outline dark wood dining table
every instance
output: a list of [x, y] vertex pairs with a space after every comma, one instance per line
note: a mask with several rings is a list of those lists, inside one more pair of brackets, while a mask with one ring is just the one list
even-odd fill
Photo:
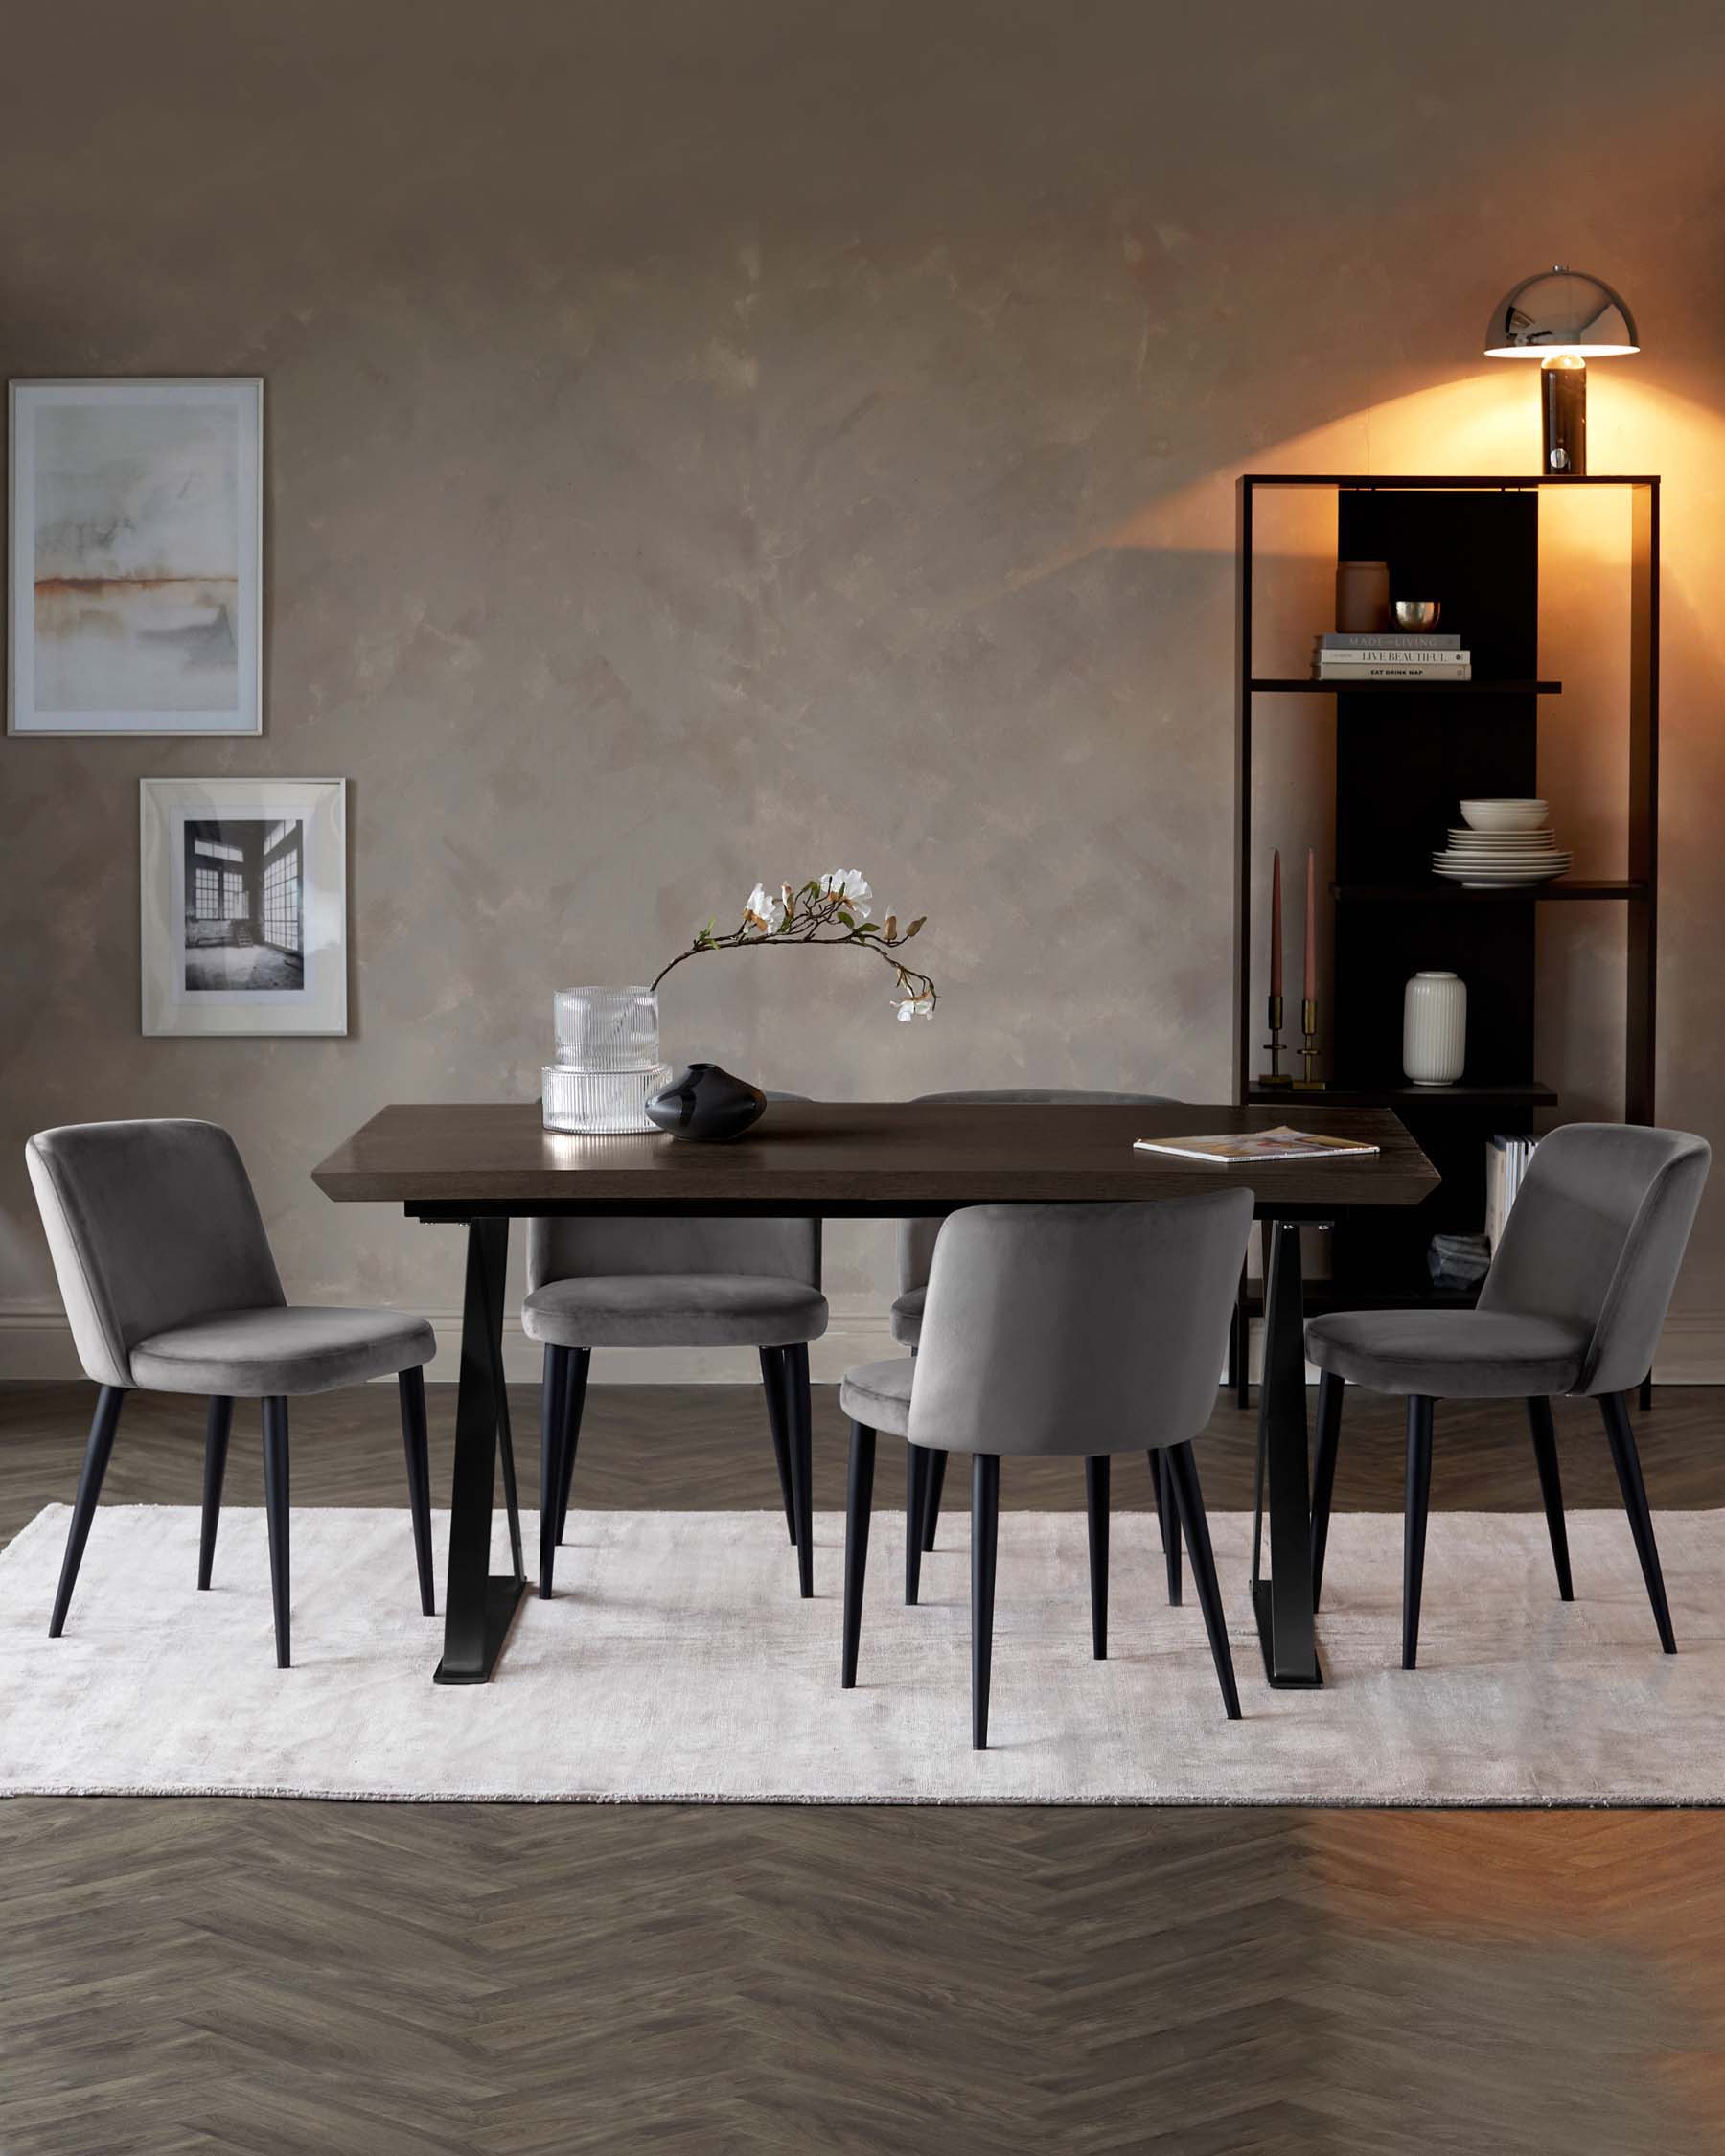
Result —
[[[978, 1203], [1153, 1202], [1215, 1188], [1226, 1179], [1249, 1184], [1269, 1230], [1252, 1590], [1268, 1682], [1278, 1688], [1320, 1686], [1312, 1591], [1300, 1227], [1362, 1207], [1418, 1205], [1440, 1178], [1392, 1112], [1323, 1108], [1310, 1095], [1278, 1110], [1190, 1103], [1154, 1108], [1059, 1104], [775, 1103], [741, 1141], [710, 1146], [656, 1135], [582, 1138], [544, 1130], [537, 1104], [388, 1105], [312, 1171], [317, 1187], [338, 1203], [399, 1204], [411, 1220], [467, 1228], [466, 1264], [441, 1684], [488, 1682], [526, 1589], [501, 1346], [509, 1220], [542, 1215], [867, 1218], [933, 1217]], [[1291, 1112], [1300, 1129], [1370, 1141], [1376, 1154], [1220, 1166], [1135, 1148], [1136, 1138], [1237, 1133], [1286, 1122]], [[513, 1570], [490, 1571], [494, 1488], [501, 1463]], [[1267, 1512], [1270, 1570], [1261, 1564]]]

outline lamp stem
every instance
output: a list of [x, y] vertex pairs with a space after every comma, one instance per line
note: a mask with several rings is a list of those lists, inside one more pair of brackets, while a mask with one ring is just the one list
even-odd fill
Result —
[[1543, 469], [1549, 476], [1586, 476], [1586, 364], [1579, 356], [1566, 356], [1545, 359], [1541, 368], [1543, 440]]

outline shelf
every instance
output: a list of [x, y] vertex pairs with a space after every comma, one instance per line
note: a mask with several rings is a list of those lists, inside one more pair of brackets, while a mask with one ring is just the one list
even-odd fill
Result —
[[1252, 693], [1306, 693], [1356, 695], [1438, 694], [1455, 697], [1485, 697], [1562, 694], [1562, 682], [1553, 680], [1523, 679], [1447, 682], [1436, 679], [1376, 679], [1365, 681], [1320, 680], [1309, 677], [1254, 677], [1247, 684]]
[[[1236, 483], [1235, 1096], [1276, 1120], [1299, 1122], [1302, 1103], [1399, 1109], [1447, 1180], [1432, 1221], [1474, 1211], [1480, 1131], [1532, 1129], [1565, 1112], [1546, 1088], [1409, 1089], [1366, 1081], [1399, 1079], [1403, 982], [1414, 968], [1454, 970], [1467, 982], [1471, 1069], [1530, 1073], [1535, 1063], [1540, 929], [1553, 926], [1551, 905], [1618, 907], [1586, 919], [1622, 930], [1623, 1105], [1627, 1121], [1654, 1123], [1659, 690], [1660, 478], [1629, 468], [1578, 477], [1539, 472], [1530, 456], [1521, 471], [1248, 470]], [[1462, 886], [1429, 867], [1459, 797], [1549, 795], [1578, 754], [1555, 695], [1575, 700], [1574, 681], [1542, 677], [1539, 631], [1541, 586], [1567, 587], [1579, 565], [1550, 490], [1568, 488], [1626, 512], [1617, 554], [1627, 573], [1627, 613], [1607, 639], [1628, 671], [1625, 697], [1627, 841], [1620, 872], [1576, 871], [1543, 884]], [[1270, 843], [1304, 848], [1325, 828], [1315, 800], [1333, 740], [1334, 814], [1325, 875], [1335, 902], [1322, 928], [1331, 960], [1325, 1014], [1337, 1089], [1309, 1095], [1262, 1087], [1262, 884]], [[1472, 652], [1471, 680], [1422, 674], [1314, 679], [1323, 657], [1297, 624], [1327, 561], [1386, 561], [1393, 588], [1441, 597], [1443, 629]], [[1390, 1300], [1427, 1300], [1410, 1222], [1350, 1219], [1338, 1260], [1354, 1279], [1414, 1290]], [[1311, 803], [1270, 806], [1266, 749], [1281, 783], [1286, 725], [1319, 725]], [[1301, 582], [1287, 582], [1282, 524], [1300, 490], [1308, 548], [1298, 554]], [[1427, 700], [1404, 714], [1389, 706], [1402, 696]]]
[[1366, 902], [1392, 905], [1460, 905], [1567, 901], [1633, 901], [1649, 897], [1649, 884], [1644, 880], [1577, 879], [1559, 878], [1542, 884], [1478, 888], [1441, 882], [1403, 885], [1330, 885], [1331, 896], [1338, 904]]
[[1256, 1107], [1319, 1103], [1335, 1108], [1445, 1109], [1537, 1108], [1555, 1105], [1559, 1097], [1555, 1089], [1536, 1081], [1495, 1086], [1452, 1085], [1440, 1087], [1404, 1086], [1376, 1089], [1330, 1089], [1321, 1094], [1296, 1093], [1287, 1088], [1275, 1089], [1253, 1085], [1248, 1090], [1248, 1103]]
[[1400, 475], [1271, 473], [1245, 473], [1241, 483], [1248, 488], [1304, 488], [1368, 492], [1436, 490], [1479, 491], [1509, 493], [1552, 487], [1566, 491], [1590, 487], [1616, 486], [1653, 489], [1661, 482], [1654, 474]]

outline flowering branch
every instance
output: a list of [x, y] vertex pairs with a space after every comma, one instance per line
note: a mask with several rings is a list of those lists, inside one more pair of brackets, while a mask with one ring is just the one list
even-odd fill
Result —
[[654, 991], [678, 965], [703, 952], [784, 944], [841, 945], [871, 952], [894, 971], [898, 994], [895, 999], [900, 1021], [932, 1016], [938, 998], [932, 979], [891, 954], [920, 932], [927, 917], [916, 917], [901, 931], [896, 915], [888, 911], [879, 923], [870, 916], [873, 892], [860, 871], [832, 871], [798, 887], [781, 883], [776, 897], [757, 883], [745, 906], [740, 925], [721, 935], [712, 917], [688, 948], [671, 960], [651, 982]]

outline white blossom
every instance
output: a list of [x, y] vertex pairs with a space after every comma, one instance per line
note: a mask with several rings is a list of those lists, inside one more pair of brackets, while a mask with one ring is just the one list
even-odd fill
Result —
[[769, 893], [763, 884], [756, 883], [744, 908], [743, 932], [750, 936], [762, 936], [777, 932], [786, 918], [786, 906], [779, 896]]
[[820, 896], [825, 899], [840, 899], [858, 913], [865, 913], [872, 903], [873, 895], [871, 887], [862, 872], [853, 869], [829, 871], [819, 879]]
[[928, 1019], [932, 1017], [935, 999], [932, 991], [919, 994], [908, 995], [897, 1000], [897, 1015], [900, 1022], [908, 1022], [918, 1016]]

